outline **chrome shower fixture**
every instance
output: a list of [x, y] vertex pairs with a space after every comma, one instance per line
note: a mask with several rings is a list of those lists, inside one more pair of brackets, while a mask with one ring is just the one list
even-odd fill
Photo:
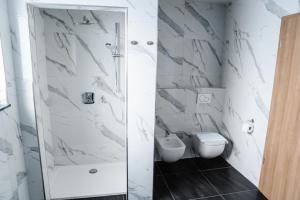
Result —
[[78, 22], [75, 24], [80, 25], [90, 25], [95, 23], [92, 22], [91, 21], [88, 17], [84, 16], [83, 17], [81, 22]]
[[110, 43], [106, 43], [105, 46], [111, 51], [112, 57], [121, 57], [121, 54], [119, 52], [119, 47], [115, 45], [113, 45]]
[[95, 103], [94, 98], [95, 94], [94, 96], [94, 92], [84, 92], [81, 96], [82, 98], [82, 102], [85, 104], [93, 104]]
[[110, 43], [106, 43], [105, 46], [111, 51], [112, 57], [121, 57], [120, 50], [120, 23], [115, 23], [115, 44], [113, 45]]

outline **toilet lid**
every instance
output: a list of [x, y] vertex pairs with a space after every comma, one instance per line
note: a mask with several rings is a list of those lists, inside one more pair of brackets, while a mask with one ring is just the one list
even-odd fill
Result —
[[227, 143], [227, 140], [221, 135], [220, 134], [211, 132], [212, 133], [206, 132], [204, 133], [197, 133], [196, 135], [200, 142], [202, 142], [208, 144], [215, 145], [219, 145]]

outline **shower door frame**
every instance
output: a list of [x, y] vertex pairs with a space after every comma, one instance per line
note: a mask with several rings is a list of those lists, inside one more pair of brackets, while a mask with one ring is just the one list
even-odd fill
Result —
[[[101, 11], [120, 12], [124, 12], [124, 39], [125, 37], [124, 44], [124, 63], [125, 71], [124, 69], [125, 83], [125, 145], [126, 153], [125, 151], [126, 163], [126, 189], [127, 187], [126, 195], [126, 199], [128, 199], [128, 77], [128, 18], [128, 7], [104, 6], [100, 3], [88, 5], [88, 3], [84, 3], [87, 5], [73, 4], [47, 3], [37, 2], [38, 3], [31, 2], [27, 2], [26, 5], [27, 9], [29, 7], [40, 9], [46, 8], [49, 9], [60, 9], [65, 10], [69, 9], [76, 10], [90, 10]], [[36, 101], [35, 96], [36, 92], [40, 92], [35, 90], [34, 83], [32, 83], [33, 95], [34, 106], [36, 126], [39, 150], [41, 168], [44, 194], [44, 200], [51, 200], [50, 189], [48, 177], [48, 169], [46, 157], [45, 145], [44, 140], [44, 136], [43, 132], [39, 132], [37, 121]], [[32, 76], [35, 77], [34, 72], [32, 69]], [[31, 46], [30, 49], [31, 53], [37, 53], [32, 51]]]

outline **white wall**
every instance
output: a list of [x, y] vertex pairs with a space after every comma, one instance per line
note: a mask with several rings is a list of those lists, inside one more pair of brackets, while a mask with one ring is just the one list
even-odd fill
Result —
[[[156, 99], [156, 116], [155, 137], [165, 137], [167, 133], [176, 134], [186, 144], [186, 149], [183, 158], [188, 158], [197, 156], [192, 147], [192, 143], [193, 135], [198, 132], [220, 132], [220, 128], [222, 121], [223, 109], [223, 105], [225, 90], [221, 88], [197, 88], [193, 89], [158, 89]], [[198, 98], [202, 95], [211, 95], [211, 102], [207, 103], [201, 103]], [[156, 151], [156, 160], [160, 159], [159, 155]]]
[[[156, 79], [157, 29], [157, 9], [158, 5], [156, 0], [133, 0], [129, 1], [123, 0], [117, 0], [113, 1], [105, 0], [66, 0], [62, 2], [61, 0], [41, 0], [35, 1], [33, 0], [29, 2], [48, 3], [52, 3], [68, 5], [80, 5], [84, 3], [86, 5], [93, 5], [123, 7], [128, 8], [128, 41], [136, 40], [140, 43], [135, 46], [129, 44], [128, 49], [128, 111], [128, 153], [129, 199], [152, 199], [153, 170], [154, 132], [155, 88]], [[20, 119], [27, 127], [31, 127], [32, 133], [35, 133], [35, 120], [32, 87], [32, 71], [30, 45], [26, 5], [24, 0], [9, 0], [9, 7], [12, 31], [16, 36], [13, 43], [17, 51], [14, 55], [16, 63], [16, 71], [17, 77], [19, 102], [21, 114]], [[31, 150], [35, 149], [37, 151], [28, 151], [27, 155], [28, 163], [28, 172], [31, 178], [30, 182], [31, 199], [43, 199], [41, 185], [41, 174], [39, 170], [37, 138], [35, 134], [25, 133], [27, 138], [26, 141]], [[154, 41], [154, 45], [148, 46], [146, 41]], [[24, 129], [23, 132], [29, 132]]]
[[[197, 0], [159, 0], [159, 6], [158, 37], [159, 41], [158, 48], [158, 62], [157, 83], [156, 106], [156, 122], [155, 133], [156, 137], [164, 137], [166, 132], [176, 134], [183, 140], [187, 147], [185, 153], [184, 158], [196, 156], [192, 146], [192, 132], [207, 131], [219, 132], [223, 111], [224, 89], [220, 88], [221, 84], [222, 63], [223, 51], [223, 42], [225, 19], [225, 6], [221, 4], [202, 3]], [[200, 94], [210, 94], [212, 98], [210, 103], [201, 104], [197, 99]], [[155, 159], [159, 159], [158, 153]]]
[[[231, 154], [226, 160], [231, 164], [256, 185], [258, 185], [263, 155], [268, 122], [276, 60], [280, 26], [280, 17], [297, 12], [298, 4], [298, 0], [276, 0], [272, 1], [250, 0], [240, 0], [232, 2], [234, 3], [227, 8], [226, 19], [226, 26], [224, 54], [224, 66], [222, 86], [226, 88], [225, 104], [223, 119], [223, 132], [232, 140], [234, 145]], [[255, 129], [252, 135], [242, 132], [242, 123], [252, 118], [255, 120]]]
[[13, 56], [16, 78], [17, 99], [19, 108], [19, 115], [23, 140], [24, 154], [28, 178], [28, 184], [30, 196], [30, 199], [35, 200], [40, 200], [44, 198], [42, 179], [40, 157], [36, 127], [35, 109], [34, 106], [32, 85], [33, 81], [31, 60], [30, 43], [29, 38], [34, 36], [29, 30], [27, 14], [27, 9], [25, 5], [25, 1], [12, 1], [8, 0], [8, 6], [10, 26], [11, 40], [13, 51]]
[[[51, 135], [53, 138], [53, 146], [55, 165], [66, 165], [117, 162], [126, 162], [126, 131], [125, 127], [126, 119], [125, 94], [124, 35], [125, 12], [119, 12], [97, 11], [42, 9], [41, 11], [45, 24], [45, 36], [46, 54], [44, 58], [47, 60], [46, 73], [46, 79], [48, 82], [45, 89], [48, 93], [46, 100], [49, 110], [51, 125]], [[120, 32], [121, 40], [120, 46], [122, 57], [115, 59], [120, 59], [120, 69], [119, 73], [121, 77], [119, 81], [120, 85], [120, 91], [118, 91], [116, 79], [116, 71], [118, 67], [116, 66], [110, 50], [104, 45], [107, 43], [115, 44], [115, 23], [119, 23], [121, 28]], [[94, 92], [95, 96], [95, 104], [82, 104], [81, 95], [85, 92]], [[78, 25], [77, 23], [82, 21], [83, 16], [88, 17], [93, 24], [89, 25]], [[58, 19], [63, 20], [66, 25], [73, 30], [67, 30], [54, 19], [48, 16], [54, 16]], [[95, 17], [101, 24], [96, 22]]]
[[221, 82], [224, 27], [225, 23], [225, 8], [223, 4], [218, 4], [202, 3], [197, 0], [159, 0], [159, 7], [158, 36], [159, 39], [158, 50], [158, 61], [157, 84], [157, 88], [195, 88], [212, 87], [216, 88], [220, 87]]
[[23, 142], [22, 134], [20, 128], [24, 125], [20, 124], [18, 110], [17, 97], [16, 90], [15, 75], [12, 54], [11, 38], [7, 10], [6, 0], [0, 0], [0, 33], [3, 55], [7, 86], [8, 101], [12, 106], [4, 110], [0, 111], [0, 199], [7, 200], [14, 199], [25, 200], [29, 200], [27, 182], [27, 174], [25, 166], [22, 141]]

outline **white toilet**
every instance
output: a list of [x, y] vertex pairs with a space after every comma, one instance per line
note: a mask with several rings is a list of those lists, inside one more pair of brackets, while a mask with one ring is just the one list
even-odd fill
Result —
[[156, 137], [155, 138], [157, 145], [158, 151], [162, 160], [166, 162], [175, 162], [179, 160], [184, 154], [186, 146], [185, 145], [175, 134], [171, 134], [166, 137], [160, 137], [162, 138]]
[[193, 133], [194, 137], [193, 138], [193, 146], [197, 153], [199, 153], [200, 156], [204, 158], [213, 158], [218, 156], [222, 154], [224, 150], [225, 146], [228, 142], [223, 136], [218, 133], [212, 132], [196, 132], [198, 133]]

